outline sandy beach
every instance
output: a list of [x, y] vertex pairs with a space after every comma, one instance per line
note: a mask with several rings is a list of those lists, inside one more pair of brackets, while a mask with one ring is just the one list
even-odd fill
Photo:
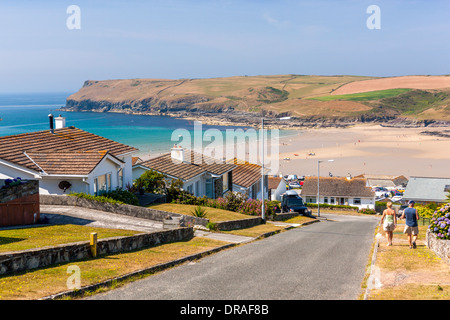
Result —
[[[307, 129], [302, 131], [297, 135], [280, 139], [280, 174], [317, 175], [318, 160], [326, 160], [333, 159], [335, 162], [323, 162], [320, 166], [320, 176], [328, 176], [330, 172], [335, 176], [357, 175], [362, 174], [393, 175], [437, 177], [450, 177], [450, 138], [425, 135], [420, 133], [427, 130], [432, 131], [449, 130], [449, 128], [392, 128], [373, 125], [361, 125], [343, 129], [339, 128]], [[289, 157], [291, 160], [282, 160]], [[308, 155], [312, 152], [316, 155]]]

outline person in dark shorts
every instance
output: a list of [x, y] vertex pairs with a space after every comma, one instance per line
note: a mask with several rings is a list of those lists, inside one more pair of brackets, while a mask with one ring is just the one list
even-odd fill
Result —
[[408, 204], [408, 208], [406, 208], [403, 212], [401, 219], [406, 219], [404, 231], [404, 233], [408, 235], [408, 239], [410, 248], [416, 248], [416, 242], [419, 230], [418, 229], [418, 225], [417, 221], [419, 220], [419, 216], [417, 211], [418, 210], [414, 208], [415, 202], [411, 200]]

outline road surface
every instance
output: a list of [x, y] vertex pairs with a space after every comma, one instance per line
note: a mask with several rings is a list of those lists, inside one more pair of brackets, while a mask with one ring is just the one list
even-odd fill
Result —
[[374, 231], [379, 219], [373, 216], [342, 216], [321, 214], [329, 220], [298, 228], [211, 255], [200, 260], [179, 266], [113, 290], [90, 297], [87, 299], [104, 300], [243, 300], [294, 300], [307, 299], [334, 300], [343, 299], [347, 300], [356, 299], [362, 291], [361, 286], [374, 237]]

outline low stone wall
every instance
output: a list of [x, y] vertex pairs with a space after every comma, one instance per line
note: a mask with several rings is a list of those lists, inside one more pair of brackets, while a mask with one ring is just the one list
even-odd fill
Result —
[[[71, 262], [92, 257], [91, 249], [89, 241], [74, 243], [36, 249], [27, 250], [15, 252], [9, 252], [0, 254], [0, 274], [6, 274], [38, 268], [46, 267], [54, 264]], [[179, 228], [169, 230], [146, 233], [124, 237], [118, 237], [103, 239], [99, 239], [97, 243], [97, 255], [105, 255], [136, 250], [153, 246], [165, 243], [181, 241], [189, 239], [194, 236], [193, 228]]]
[[262, 223], [262, 218], [258, 217], [254, 217], [256, 218], [243, 219], [218, 222], [216, 224], [217, 229], [221, 231], [227, 231], [237, 229], [245, 228], [249, 228], [258, 225]]
[[56, 205], [77, 206], [102, 211], [146, 219], [163, 222], [168, 216], [182, 218], [186, 224], [190, 224], [206, 226], [209, 220], [192, 216], [178, 214], [176, 213], [159, 210], [143, 207], [125, 204], [118, 204], [106, 203], [74, 196], [62, 195], [40, 195], [40, 205]]
[[450, 240], [445, 240], [437, 239], [436, 234], [433, 233], [429, 230], [427, 230], [426, 237], [426, 241], [428, 248], [432, 249], [436, 254], [438, 256], [448, 264], [450, 264]]

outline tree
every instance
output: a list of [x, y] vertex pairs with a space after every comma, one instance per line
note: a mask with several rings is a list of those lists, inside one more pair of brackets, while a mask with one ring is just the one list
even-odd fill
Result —
[[146, 192], [153, 193], [164, 193], [165, 189], [165, 181], [166, 177], [165, 175], [153, 170], [149, 170], [144, 172], [141, 176], [134, 181], [134, 185], [138, 190], [142, 190]]

